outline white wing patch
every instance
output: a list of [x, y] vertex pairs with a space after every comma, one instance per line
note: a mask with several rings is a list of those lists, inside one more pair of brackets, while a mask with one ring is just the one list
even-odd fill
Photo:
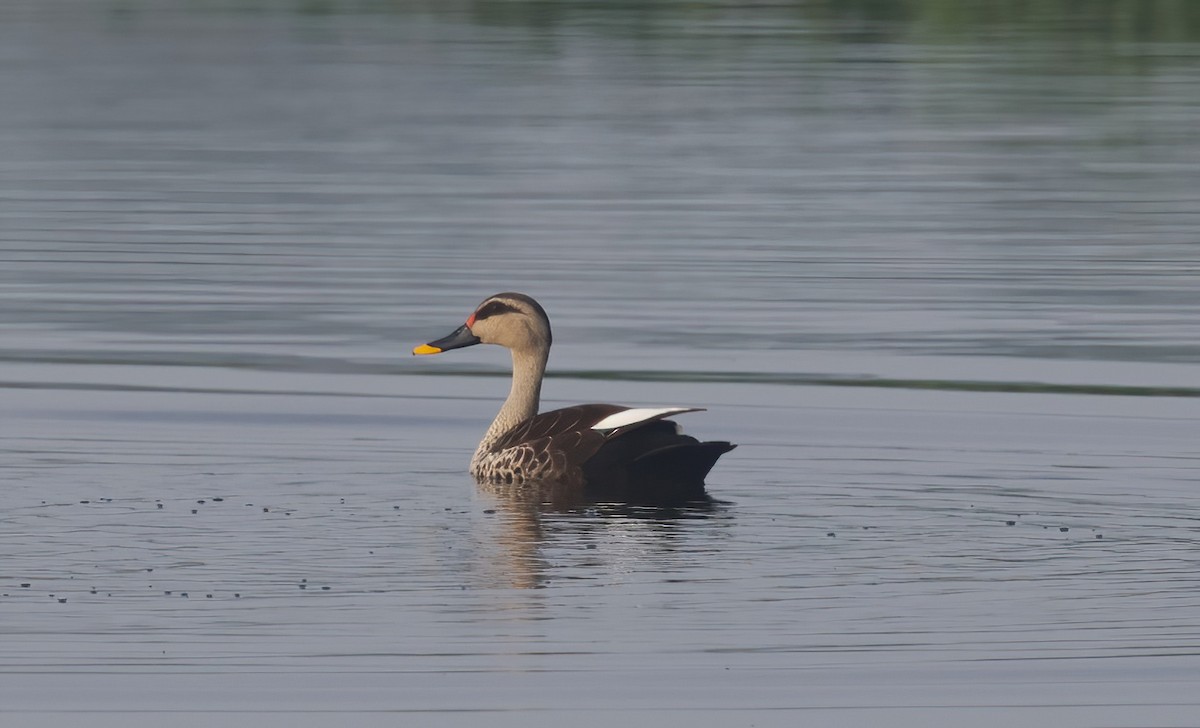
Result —
[[611, 430], [657, 419], [674, 414], [699, 411], [703, 412], [704, 408], [687, 407], [668, 407], [664, 408], [632, 408], [614, 414], [604, 418], [592, 425], [591, 429], [601, 431]]

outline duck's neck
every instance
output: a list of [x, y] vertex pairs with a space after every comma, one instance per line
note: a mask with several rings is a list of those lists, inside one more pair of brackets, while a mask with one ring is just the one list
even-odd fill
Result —
[[540, 392], [549, 354], [548, 348], [540, 349], [512, 349], [513, 366], [511, 390], [506, 400], [482, 440], [476, 454], [476, 459], [499, 438], [525, 420], [537, 414], [540, 400]]

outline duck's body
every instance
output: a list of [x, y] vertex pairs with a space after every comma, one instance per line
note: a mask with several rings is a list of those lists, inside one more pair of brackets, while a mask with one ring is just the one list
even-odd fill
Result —
[[482, 441], [472, 460], [470, 471], [481, 483], [504, 485], [546, 482], [577, 489], [588, 499], [653, 503], [700, 501], [707, 498], [703, 480], [720, 455], [735, 447], [728, 442], [701, 442], [680, 433], [678, 425], [664, 417], [697, 410], [693, 408], [631, 408], [608, 404], [584, 404], [546, 412], [528, 419], [496, 439]]
[[477, 448], [469, 472], [481, 483], [500, 485], [550, 484], [576, 492], [587, 499], [663, 504], [707, 500], [703, 480], [720, 456], [736, 446], [727, 442], [702, 442], [680, 433], [678, 425], [663, 418], [701, 408], [632, 408], [608, 404], [584, 404], [538, 414], [540, 391], [552, 339], [548, 318], [539, 303], [522, 293], [500, 293], [485, 300], [460, 328], [445, 338], [414, 348], [414, 354], [431, 354], [481, 343], [497, 343], [512, 350], [513, 380], [510, 394]]

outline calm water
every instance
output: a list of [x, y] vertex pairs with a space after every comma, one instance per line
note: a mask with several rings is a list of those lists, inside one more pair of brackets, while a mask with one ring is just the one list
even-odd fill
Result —
[[[318, 725], [343, 714], [358, 724], [489, 725], [686, 721], [695, 726], [925, 724], [1195, 725], [1200, 719], [1200, 95], [1200, 18], [1187, 2], [1112, 3], [1094, 15], [1057, 1], [1009, 13], [1005, 3], [793, 3], [737, 10], [694, 3], [155, 3], [52, 0], [0, 9], [0, 710], [24, 725]], [[740, 442], [709, 478], [719, 508], [670, 514], [601, 507], [565, 513], [532, 509], [475, 492], [465, 462], [505, 391], [503, 352], [477, 349], [414, 361], [409, 348], [454, 329], [479, 300], [498, 290], [526, 290], [546, 304], [557, 328], [546, 406], [588, 401], [708, 406], [683, 421], [693, 434]]]

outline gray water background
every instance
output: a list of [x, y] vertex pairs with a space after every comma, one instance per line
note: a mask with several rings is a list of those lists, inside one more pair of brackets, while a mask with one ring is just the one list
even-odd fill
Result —
[[[1193, 725], [1199, 720], [1200, 240], [1200, 15], [1191, 3], [678, 3], [50, 2], [6, 3], [0, 11], [0, 560], [0, 709], [28, 725], [128, 725], [182, 719], [213, 725], [319, 724], [335, 712], [362, 725], [688, 720], [695, 725], [795, 725], [798, 719], [901, 724]], [[544, 302], [556, 326], [545, 407], [587, 401], [708, 406], [683, 421], [691, 433], [739, 442], [709, 479], [723, 505], [712, 512], [546, 511], [476, 493], [464, 463], [506, 389], [504, 353], [479, 349], [413, 360], [410, 346], [448, 333], [488, 293], [524, 290]]]

